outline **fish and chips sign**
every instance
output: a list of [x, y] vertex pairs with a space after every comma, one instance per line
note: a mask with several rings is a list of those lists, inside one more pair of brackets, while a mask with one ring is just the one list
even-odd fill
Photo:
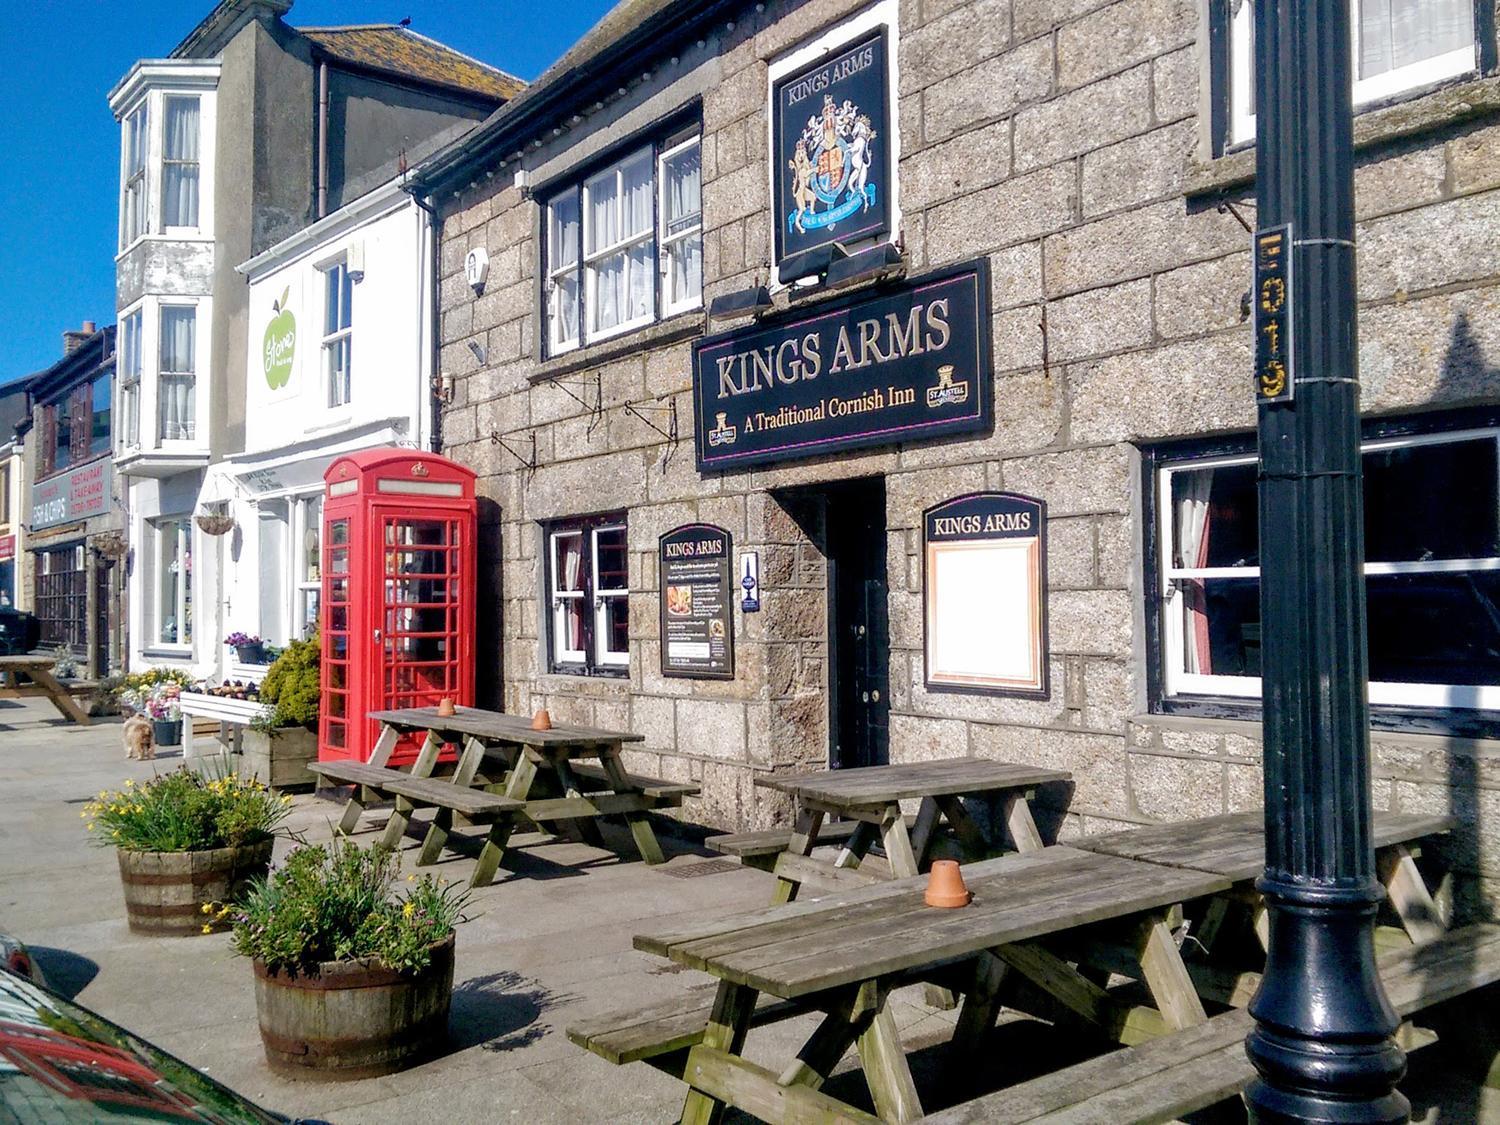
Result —
[[37, 530], [108, 513], [112, 504], [113, 466], [109, 458], [100, 458], [32, 485], [30, 528]]
[[694, 346], [695, 449], [700, 473], [990, 429], [993, 424], [988, 261], [981, 259], [888, 289], [823, 304], [809, 313], [772, 324], [765, 322], [699, 340]]
[[776, 186], [776, 247], [778, 264], [788, 257], [838, 241], [846, 244], [886, 234], [891, 226], [890, 115], [888, 77], [888, 40], [884, 30], [869, 35], [834, 55], [775, 82], [772, 93], [774, 150], [773, 181]]

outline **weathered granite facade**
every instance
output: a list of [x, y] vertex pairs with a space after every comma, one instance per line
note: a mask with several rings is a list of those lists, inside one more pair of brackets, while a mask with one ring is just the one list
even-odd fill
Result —
[[[761, 773], [825, 764], [828, 755], [826, 581], [816, 533], [775, 489], [880, 474], [887, 487], [892, 761], [970, 753], [1071, 769], [1074, 790], [1051, 795], [1065, 834], [1249, 808], [1259, 802], [1259, 723], [1154, 715], [1147, 692], [1146, 614], [1156, 611], [1143, 552], [1141, 447], [1166, 438], [1251, 431], [1248, 233], [1219, 197], [1222, 192], [1253, 222], [1252, 154], [1209, 157], [1206, 11], [1191, 0], [901, 0], [899, 22], [901, 232], [911, 274], [983, 255], [992, 264], [994, 434], [700, 478], [691, 455], [690, 342], [706, 325], [696, 312], [558, 359], [543, 359], [539, 344], [538, 203], [511, 183], [518, 166], [542, 186], [661, 118], [702, 99], [705, 299], [765, 280], [772, 255], [766, 124], [769, 61], [866, 5], [867, 0], [777, 0], [743, 9], [697, 41], [637, 62], [639, 77], [612, 98], [575, 106], [572, 125], [506, 139], [507, 165], [436, 201], [441, 215], [441, 370], [456, 380], [443, 423], [444, 451], [478, 470], [487, 513], [487, 584], [481, 626], [491, 704], [644, 733], [634, 764], [653, 774], [701, 781], [704, 795], [685, 810], [698, 823], [749, 828], [783, 818], [783, 804], [751, 783]], [[1500, 127], [1494, 78], [1482, 77], [1360, 116], [1358, 187], [1364, 409], [1383, 416], [1500, 402]], [[920, 512], [932, 503], [984, 486], [1037, 495], [1049, 504], [1051, 699], [1040, 702], [924, 691]], [[546, 674], [539, 520], [619, 508], [629, 512], [632, 664], [624, 681]], [[737, 679], [719, 684], [660, 676], [655, 545], [661, 532], [694, 519], [719, 523], [762, 559], [763, 613], [737, 616]], [[1452, 811], [1462, 822], [1449, 851], [1493, 903], [1500, 886], [1500, 743], [1378, 731], [1374, 739], [1377, 807]], [[685, 440], [674, 447], [625, 404], [648, 407], [676, 400]], [[477, 298], [462, 273], [466, 252], [480, 245], [491, 255], [488, 287]], [[604, 410], [596, 420], [586, 406], [597, 375]], [[535, 436], [536, 469], [520, 460]]]

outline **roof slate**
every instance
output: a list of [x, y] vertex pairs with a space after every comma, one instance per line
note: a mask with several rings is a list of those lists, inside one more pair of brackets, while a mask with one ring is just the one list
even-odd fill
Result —
[[402, 78], [447, 87], [501, 101], [510, 100], [527, 86], [522, 80], [406, 28], [391, 24], [296, 29], [335, 60]]

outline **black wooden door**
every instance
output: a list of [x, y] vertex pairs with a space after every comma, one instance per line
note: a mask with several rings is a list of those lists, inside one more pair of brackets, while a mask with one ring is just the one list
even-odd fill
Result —
[[888, 760], [890, 695], [887, 558], [884, 479], [872, 478], [831, 486], [826, 493], [825, 525], [829, 576], [829, 596], [831, 765], [836, 769], [885, 764]]

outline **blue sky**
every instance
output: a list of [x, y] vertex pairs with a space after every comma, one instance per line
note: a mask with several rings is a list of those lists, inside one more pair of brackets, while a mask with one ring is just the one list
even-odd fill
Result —
[[[12, 24], [20, 32], [7, 59], [7, 111], [0, 119], [0, 151], [6, 152], [12, 220], [0, 235], [0, 385], [45, 367], [61, 356], [61, 333], [89, 318], [103, 325], [113, 320], [119, 136], [107, 105], [107, 93], [137, 58], [164, 56], [211, 8], [214, 0], [38, 0], [12, 7]], [[535, 78], [610, 8], [614, 0], [566, 0], [541, 4], [535, 0], [297, 0], [287, 18], [296, 27], [397, 21], [410, 15], [414, 29], [527, 80]]]

